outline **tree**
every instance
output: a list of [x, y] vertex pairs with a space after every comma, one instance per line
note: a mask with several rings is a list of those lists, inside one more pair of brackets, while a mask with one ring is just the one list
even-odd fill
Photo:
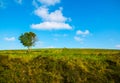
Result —
[[30, 51], [30, 47], [34, 46], [36, 41], [37, 41], [36, 34], [32, 32], [27, 32], [23, 34], [19, 37], [20, 42], [26, 47], [28, 48], [28, 51]]

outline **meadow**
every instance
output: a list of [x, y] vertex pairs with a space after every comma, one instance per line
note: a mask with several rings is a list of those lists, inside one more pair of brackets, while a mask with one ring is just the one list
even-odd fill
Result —
[[55, 48], [51, 49], [33, 49], [29, 52], [26, 51], [28, 50], [1, 50], [0, 53], [0, 83], [119, 83], [120, 81], [120, 50], [102, 49], [77, 49], [63, 48]]

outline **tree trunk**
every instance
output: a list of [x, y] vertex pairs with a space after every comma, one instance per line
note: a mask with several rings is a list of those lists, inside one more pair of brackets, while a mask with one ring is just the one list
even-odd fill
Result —
[[30, 45], [28, 48], [28, 52], [30, 52]]

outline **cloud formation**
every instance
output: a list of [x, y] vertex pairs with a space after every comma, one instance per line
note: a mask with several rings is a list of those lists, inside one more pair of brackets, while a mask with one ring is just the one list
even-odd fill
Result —
[[43, 4], [42, 6], [38, 7], [37, 8], [38, 5], [36, 1], [34, 0], [33, 1], [33, 5], [36, 6], [37, 9], [34, 11], [35, 16], [36, 14], [41, 20], [42, 18], [42, 22], [38, 24], [31, 24], [31, 26], [30, 27], [34, 29], [45, 30], [53, 30], [68, 29], [69, 30], [73, 28], [67, 23], [65, 23], [71, 19], [66, 17], [64, 17], [62, 12], [63, 8], [61, 6], [59, 9], [52, 12], [50, 12], [48, 7], [44, 6], [45, 5], [54, 5], [59, 2], [61, 1], [59, 0], [39, 0], [39, 2]]
[[74, 35], [74, 40], [80, 42], [80, 43], [84, 43], [84, 39], [85, 41], [86, 36], [90, 34], [90, 31], [88, 30], [83, 31], [79, 30], [77, 30], [76, 33], [75, 37]]
[[66, 29], [70, 30], [68, 29], [72, 29], [72, 27], [68, 24], [56, 22], [43, 22], [39, 24], [33, 24], [30, 26], [34, 29], [45, 30], [55, 30]]
[[4, 38], [4, 40], [9, 41], [15, 41], [15, 37], [8, 37]]
[[62, 13], [62, 8], [57, 9], [59, 10], [55, 10], [55, 11], [50, 13], [48, 8], [44, 7], [40, 7], [34, 11], [35, 15], [40, 16], [38, 17], [42, 18], [43, 21], [58, 22], [64, 22], [68, 20], [70, 19], [65, 17], [64, 17]]
[[87, 30], [83, 31], [79, 30], [75, 32], [77, 33], [75, 34], [80, 35], [89, 35], [90, 34], [89, 30]]

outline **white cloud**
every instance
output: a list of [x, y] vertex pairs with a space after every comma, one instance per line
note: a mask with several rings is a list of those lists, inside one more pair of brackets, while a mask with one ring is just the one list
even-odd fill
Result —
[[16, 3], [21, 4], [22, 4], [22, 0], [15, 0]]
[[74, 37], [75, 40], [81, 43], [84, 43], [84, 41], [86, 37], [86, 35], [89, 35], [90, 33], [90, 31], [88, 30], [83, 31], [79, 30], [78, 31], [77, 29], [76, 34]]
[[35, 29], [44, 30], [54, 30], [67, 29], [69, 30], [73, 28], [69, 25], [70, 24], [56, 22], [42, 22], [44, 23], [37, 24], [33, 24], [32, 23], [31, 28]]
[[65, 17], [64, 17], [62, 13], [62, 8], [57, 9], [59, 10], [55, 10], [55, 11], [50, 13], [48, 8], [44, 7], [39, 7], [38, 9], [34, 11], [35, 14], [41, 18], [42, 18], [43, 21], [47, 21], [58, 22], [64, 22], [68, 20], [70, 19]]
[[48, 6], [58, 4], [56, 3], [60, 3], [60, 0], [37, 0], [44, 5]]
[[75, 36], [74, 39], [79, 42], [82, 43], [83, 43], [83, 38], [81, 38], [77, 36]]
[[68, 24], [64, 22], [67, 21], [69, 18], [64, 17], [62, 13], [62, 8], [60, 8], [60, 9], [53, 12], [49, 13], [48, 8], [44, 7], [39, 7], [36, 11], [35, 9], [35, 14], [41, 18], [42, 18], [43, 22], [38, 24], [33, 24], [32, 23], [31, 28], [35, 29], [46, 30], [53, 30], [68, 29], [68, 30], [71, 29], [73, 28]]
[[85, 31], [78, 30], [76, 33], [76, 35], [85, 35], [83, 36], [88, 35], [90, 34], [89, 30], [85, 30]]
[[115, 46], [116, 48], [120, 48], [120, 44]]
[[9, 41], [15, 41], [15, 37], [8, 37], [4, 38], [4, 40]]
[[36, 24], [34, 24], [34, 23], [29, 26], [34, 29], [45, 30], [56, 30], [65, 29], [69, 30], [73, 28], [67, 23], [66, 22], [66, 21], [70, 21], [71, 19], [64, 16], [63, 15], [62, 11], [63, 9], [61, 6], [59, 9], [52, 12], [50, 12], [48, 7], [44, 6], [47, 5], [55, 5], [55, 4], [60, 2], [60, 0], [36, 0], [43, 4], [41, 7], [38, 7], [38, 3], [34, 0], [33, 1], [33, 5], [37, 8], [34, 12], [34, 14], [41, 18], [43, 22]]

